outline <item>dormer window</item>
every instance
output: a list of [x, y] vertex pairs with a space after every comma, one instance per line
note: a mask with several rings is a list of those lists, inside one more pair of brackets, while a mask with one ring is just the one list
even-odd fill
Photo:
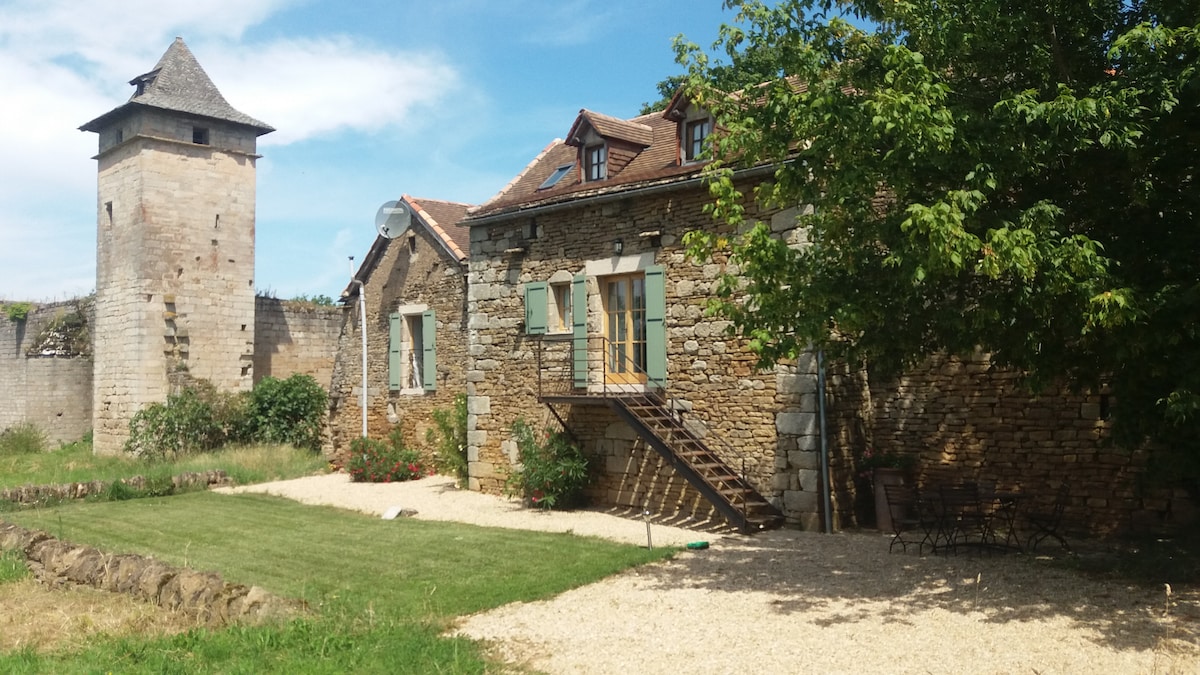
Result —
[[594, 181], [601, 180], [607, 177], [607, 156], [606, 145], [602, 144], [585, 147], [583, 151], [584, 157], [584, 181]]
[[683, 153], [685, 162], [694, 162], [701, 158], [705, 138], [712, 132], [712, 122], [711, 117], [687, 122], [684, 130]]

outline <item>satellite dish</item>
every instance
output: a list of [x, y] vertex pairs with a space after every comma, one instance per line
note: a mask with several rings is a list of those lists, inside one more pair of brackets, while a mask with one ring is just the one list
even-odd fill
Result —
[[404, 201], [388, 201], [381, 206], [377, 212], [375, 222], [378, 234], [386, 239], [393, 239], [404, 233], [410, 227], [412, 215], [411, 209]]

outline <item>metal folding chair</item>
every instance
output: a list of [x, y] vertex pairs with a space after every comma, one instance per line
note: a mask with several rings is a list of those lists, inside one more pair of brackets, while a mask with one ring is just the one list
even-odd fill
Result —
[[[902, 551], [906, 553], [908, 544], [918, 544], [918, 554], [923, 553], [923, 546], [928, 542], [932, 547], [931, 531], [922, 517], [921, 503], [914, 488], [906, 485], [894, 485], [888, 484], [883, 486], [892, 522], [893, 536], [889, 545], [889, 554], [897, 544], [902, 545]], [[915, 534], [920, 534], [920, 538], [916, 538]]]
[[1061, 531], [1062, 516], [1069, 499], [1069, 488], [1068, 483], [1064, 481], [1059, 487], [1050, 509], [1043, 512], [1030, 512], [1025, 515], [1025, 522], [1031, 531], [1026, 546], [1026, 551], [1034, 551], [1041, 542], [1047, 538], [1056, 539], [1064, 550], [1070, 551], [1070, 547]]

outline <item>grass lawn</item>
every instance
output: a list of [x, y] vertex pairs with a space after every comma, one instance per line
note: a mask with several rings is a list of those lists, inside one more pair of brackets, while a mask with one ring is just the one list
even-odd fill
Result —
[[34, 485], [57, 484], [97, 480], [108, 481], [140, 475], [150, 478], [164, 478], [184, 472], [195, 472], [223, 468], [237, 484], [245, 484], [310, 475], [327, 470], [327, 464], [320, 454], [283, 445], [233, 447], [216, 452], [185, 457], [175, 462], [147, 462], [127, 455], [101, 456], [93, 455], [91, 443], [78, 442], [64, 445], [49, 452], [5, 452], [0, 447], [0, 489], [30, 484]]
[[0, 672], [24, 673], [157, 672], [289, 673], [396, 672], [482, 672], [487, 666], [474, 642], [439, 636], [452, 618], [507, 603], [548, 597], [638, 564], [667, 557], [670, 550], [642, 548], [565, 535], [483, 528], [466, 525], [405, 519], [389, 521], [336, 509], [308, 506], [264, 495], [219, 495], [203, 492], [161, 498], [75, 504], [4, 514], [6, 520], [110, 551], [141, 553], [195, 569], [219, 571], [227, 580], [258, 585], [280, 595], [304, 599], [315, 615], [280, 625], [191, 631], [179, 636], [154, 639], [96, 639], [83, 652], [38, 654], [27, 651], [0, 655]]

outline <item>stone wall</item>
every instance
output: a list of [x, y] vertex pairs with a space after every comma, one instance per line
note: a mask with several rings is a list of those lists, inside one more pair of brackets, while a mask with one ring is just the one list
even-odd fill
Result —
[[36, 304], [25, 320], [13, 321], [0, 312], [0, 430], [25, 422], [31, 423], [46, 434], [48, 440], [55, 444], [80, 440], [91, 427], [92, 406], [92, 364], [88, 325], [92, 308], [86, 298], [55, 303]]
[[[393, 428], [399, 426], [411, 447], [425, 446], [426, 431], [432, 427], [432, 410], [452, 408], [454, 396], [465, 392], [464, 372], [467, 354], [465, 304], [466, 286], [463, 265], [448, 256], [443, 248], [415, 218], [412, 227], [413, 244], [405, 237], [391, 240], [365, 281], [368, 349], [368, 390], [367, 402], [368, 436], [378, 439], [386, 438]], [[345, 309], [332, 377], [329, 453], [343, 460], [349, 450], [349, 443], [362, 435], [362, 411], [360, 400], [362, 370], [359, 295]], [[424, 307], [434, 310], [436, 322], [436, 391], [389, 390], [389, 315], [399, 309]]]
[[[95, 481], [38, 485], [28, 485], [0, 490], [0, 501], [9, 501], [22, 506], [34, 506], [52, 504], [58, 502], [85, 498], [104, 494], [113, 483], [99, 480]], [[188, 472], [171, 477], [171, 485], [175, 490], [220, 485], [229, 482], [225, 470], [210, 470], [202, 472]], [[118, 479], [118, 483], [135, 490], [145, 489], [150, 482], [143, 476], [134, 476], [123, 479]]]
[[256, 383], [264, 377], [270, 376], [282, 379], [298, 373], [313, 376], [322, 387], [328, 389], [332, 381], [333, 368], [343, 321], [344, 308], [321, 306], [307, 302], [282, 300], [261, 296], [255, 299], [255, 333], [253, 372]]
[[[761, 371], [744, 341], [726, 334], [728, 322], [706, 316], [705, 309], [723, 260], [700, 266], [687, 261], [680, 238], [689, 230], [716, 226], [702, 208], [710, 199], [703, 187], [696, 185], [630, 198], [599, 200], [548, 211], [532, 219], [528, 215], [471, 226], [469, 321], [471, 352], [467, 376], [469, 400], [469, 453], [472, 488], [496, 492], [516, 454], [509, 430], [514, 419], [542, 420], [546, 407], [538, 402], [538, 338], [525, 334], [524, 284], [532, 282], [568, 282], [576, 273], [588, 275], [588, 335], [601, 336], [604, 324], [600, 282], [608, 275], [643, 269], [651, 263], [666, 271], [667, 395], [699, 434], [712, 433], [726, 439], [733, 448], [723, 459], [740, 470], [744, 463], [748, 478], [761, 493], [782, 509], [790, 523], [808, 528], [819, 527], [818, 428], [816, 418], [815, 368], [811, 361]], [[602, 502], [637, 507], [690, 502], [664, 468], [624, 432], [615, 432], [609, 412], [600, 407], [575, 405], [563, 412], [570, 428], [603, 468], [595, 494]], [[804, 239], [794, 228], [795, 211], [757, 214], [751, 206], [748, 216], [768, 218], [778, 235], [799, 246]], [[616, 239], [622, 240], [622, 256], [612, 255]]]
[[1075, 392], [1064, 386], [1053, 386], [1034, 396], [1026, 390], [1016, 372], [992, 366], [985, 353], [966, 359], [938, 357], [893, 382], [872, 378], [865, 419], [874, 447], [919, 456], [921, 482], [951, 479], [995, 480], [1000, 488], [1016, 489], [1033, 495], [1027, 507], [1042, 510], [1048, 508], [1061, 481], [1069, 482], [1071, 497], [1063, 517], [1068, 530], [1078, 534], [1113, 535], [1136, 529], [1151, 529], [1195, 516], [1195, 510], [1182, 491], [1138, 487], [1146, 465], [1146, 453], [1115, 448], [1109, 441], [1110, 424], [1105, 413], [1117, 401], [1107, 392]]
[[225, 582], [219, 574], [176, 567], [156, 559], [134, 554], [108, 554], [93, 548], [59, 540], [42, 531], [32, 531], [0, 520], [0, 551], [20, 551], [34, 576], [42, 583], [53, 587], [68, 584], [83, 585], [111, 592], [123, 593], [168, 609], [182, 611], [213, 627], [235, 622], [252, 622], [286, 618], [299, 614], [304, 608], [300, 602], [277, 597], [260, 588]]

